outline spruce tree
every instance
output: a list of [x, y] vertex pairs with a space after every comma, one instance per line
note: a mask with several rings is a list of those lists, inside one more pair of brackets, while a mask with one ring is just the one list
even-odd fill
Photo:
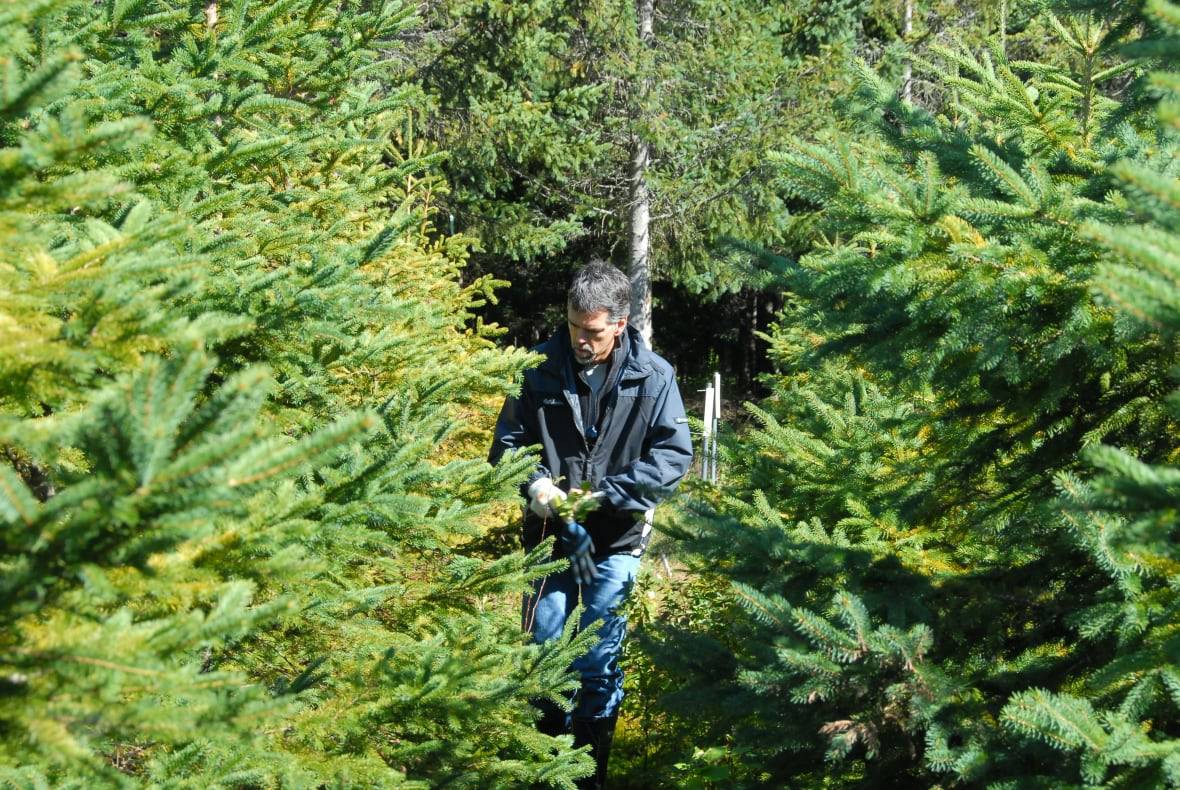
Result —
[[236, 2], [179, 8], [150, 0], [126, 3], [29, 3], [0, 11], [0, 249], [0, 412], [2, 553], [0, 557], [0, 773], [13, 786], [95, 787], [152, 783], [172, 786], [571, 785], [589, 770], [584, 756], [533, 730], [530, 699], [570, 688], [566, 667], [580, 644], [526, 645], [508, 602], [546, 569], [542, 553], [485, 561], [463, 550], [495, 510], [512, 501], [531, 458], [514, 457], [495, 469], [470, 458], [472, 421], [509, 390], [529, 355], [498, 351], [472, 313], [495, 283], [458, 283], [466, 242], [439, 236], [433, 225], [437, 159], [415, 139], [416, 92], [385, 52], [412, 29], [412, 15], [397, 3]]
[[863, 132], [822, 145], [787, 145], [779, 158], [783, 189], [812, 208], [806, 220], [816, 241], [800, 260], [766, 259], [783, 273], [788, 302], [770, 341], [779, 369], [773, 398], [750, 410], [759, 427], [737, 439], [727, 455], [729, 474], [703, 514], [682, 527], [703, 569], [721, 569], [750, 618], [732, 630], [692, 634], [693, 652], [668, 650], [665, 657], [696, 681], [668, 702], [682, 713], [712, 700], [715, 744], [732, 749], [731, 770], [748, 785], [959, 783], [1001, 787], [1170, 784], [1174, 706], [1168, 691], [1172, 626], [1169, 470], [1150, 465], [1174, 461], [1175, 418], [1163, 402], [1177, 354], [1168, 329], [1171, 239], [1174, 131], [1156, 121], [1143, 71], [1171, 39], [1151, 37], [1124, 48], [1174, 13], [1160, 2], [1145, 16], [1129, 7], [1046, 17], [1069, 60], [1052, 62], [1010, 60], [998, 44], [980, 53], [941, 47], [923, 68], [937, 72], [954, 103], [938, 116], [904, 102], [867, 67], [858, 85]]
[[472, 270], [496, 272], [531, 298], [519, 311], [533, 313], [533, 302], [559, 303], [564, 275], [591, 256], [612, 257], [625, 269], [634, 193], [636, 144], [642, 140], [650, 150], [643, 177], [650, 200], [650, 252], [654, 280], [713, 297], [764, 283], [747, 250], [724, 243], [730, 237], [778, 240], [785, 214], [764, 155], [784, 136], [820, 120], [801, 111], [838, 80], [846, 30], [823, 43], [830, 49], [821, 54], [796, 48], [788, 26], [794, 12], [760, 3], [675, 2], [657, 4], [652, 45], [640, 41], [635, 0], [582, 4], [554, 1], [518, 3], [495, 0], [455, 0], [432, 7], [427, 52], [406, 55], [423, 62], [418, 76], [439, 111], [427, 134], [452, 153], [444, 167], [454, 188], [443, 200], [459, 228], [481, 239]]
[[[1042, 741], [1077, 760], [1086, 782], [1123, 786], [1180, 786], [1180, 742], [1174, 732], [1180, 713], [1180, 666], [1177, 661], [1174, 632], [1180, 615], [1176, 593], [1177, 457], [1175, 426], [1180, 419], [1176, 390], [1161, 398], [1165, 383], [1176, 381], [1177, 367], [1153, 382], [1152, 407], [1164, 406], [1170, 420], [1155, 446], [1089, 444], [1082, 455], [1093, 468], [1061, 473], [1058, 480], [1067, 504], [1066, 519], [1076, 538], [1109, 581], [1095, 603], [1074, 613], [1074, 625], [1083, 644], [1116, 646], [1102, 666], [1064, 689], [1034, 688], [1015, 694], [1002, 711], [1004, 725], [1017, 734]], [[1109, 304], [1142, 325], [1128, 329], [1135, 341], [1152, 340], [1173, 349], [1180, 324], [1180, 271], [1177, 267], [1180, 186], [1174, 162], [1177, 145], [1176, 97], [1180, 92], [1175, 69], [1180, 18], [1180, 8], [1166, 2], [1147, 3], [1145, 13], [1154, 33], [1129, 49], [1157, 59], [1170, 70], [1152, 72], [1148, 81], [1159, 96], [1160, 145], [1141, 159], [1115, 163], [1111, 173], [1128, 198], [1131, 216], [1126, 224], [1091, 223], [1082, 230], [1109, 252], [1098, 271], [1096, 287]]]

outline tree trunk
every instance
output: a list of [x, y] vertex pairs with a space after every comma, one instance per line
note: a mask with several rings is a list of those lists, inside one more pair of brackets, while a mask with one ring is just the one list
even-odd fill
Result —
[[1006, 56], [1006, 34], [1008, 10], [1007, 5], [1007, 0], [1001, 0], [1000, 7], [999, 39], [1001, 52]]
[[[912, 103], [912, 61], [911, 54], [907, 51], [903, 68], [902, 97], [906, 103]], [[913, 0], [904, 0], [902, 29], [903, 39], [908, 50], [911, 44], [910, 39], [913, 27]]]
[[[650, 154], [649, 144], [637, 122], [632, 135], [633, 153], [631, 162], [629, 203], [630, 213], [629, 222], [630, 236], [628, 274], [631, 283], [632, 303], [630, 321], [639, 331], [650, 348], [652, 335], [650, 249], [650, 194], [646, 177]], [[641, 49], [650, 49], [653, 39], [654, 0], [637, 0], [639, 42]], [[632, 120], [639, 122], [650, 84], [649, 75], [640, 77], [636, 99], [636, 117]]]
[[757, 332], [759, 331], [759, 292], [755, 289], [751, 289], [751, 298], [749, 314], [750, 327], [748, 336], [747, 361], [744, 373], [747, 391], [752, 392], [757, 374], [759, 352]]

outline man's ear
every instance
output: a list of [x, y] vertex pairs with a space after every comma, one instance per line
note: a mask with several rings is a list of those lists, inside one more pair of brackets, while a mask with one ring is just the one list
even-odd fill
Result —
[[617, 336], [621, 335], [625, 328], [627, 324], [628, 320], [627, 318], [622, 318], [618, 320], [614, 335]]

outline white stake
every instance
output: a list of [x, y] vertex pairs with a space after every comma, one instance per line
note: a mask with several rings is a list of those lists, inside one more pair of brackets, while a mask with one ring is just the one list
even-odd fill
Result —
[[711, 480], [710, 462], [711, 456], [711, 442], [714, 419], [713, 414], [715, 397], [713, 385], [709, 384], [705, 390], [702, 447], [702, 459], [701, 476], [703, 480]]
[[714, 373], [713, 393], [715, 401], [715, 405], [713, 411], [713, 421], [711, 433], [711, 457], [710, 462], [711, 482], [716, 483], [718, 479], [717, 446], [717, 438], [721, 413], [721, 379], [719, 373]]

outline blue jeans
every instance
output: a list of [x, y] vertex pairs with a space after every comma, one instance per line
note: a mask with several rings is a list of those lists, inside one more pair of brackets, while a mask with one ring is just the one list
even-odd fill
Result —
[[571, 668], [580, 673], [582, 685], [571, 717], [582, 719], [604, 718], [616, 715], [623, 696], [623, 675], [619, 661], [626, 629], [625, 617], [618, 611], [633, 587], [641, 558], [627, 554], [613, 554], [595, 561], [599, 577], [579, 591], [569, 568], [534, 582], [534, 593], [524, 599], [524, 628], [532, 633], [535, 641], [541, 643], [560, 637], [568, 618], [578, 603], [580, 591], [583, 606], [579, 624], [579, 631], [597, 620], [603, 620], [597, 632], [600, 638], [588, 653], [574, 661]]

